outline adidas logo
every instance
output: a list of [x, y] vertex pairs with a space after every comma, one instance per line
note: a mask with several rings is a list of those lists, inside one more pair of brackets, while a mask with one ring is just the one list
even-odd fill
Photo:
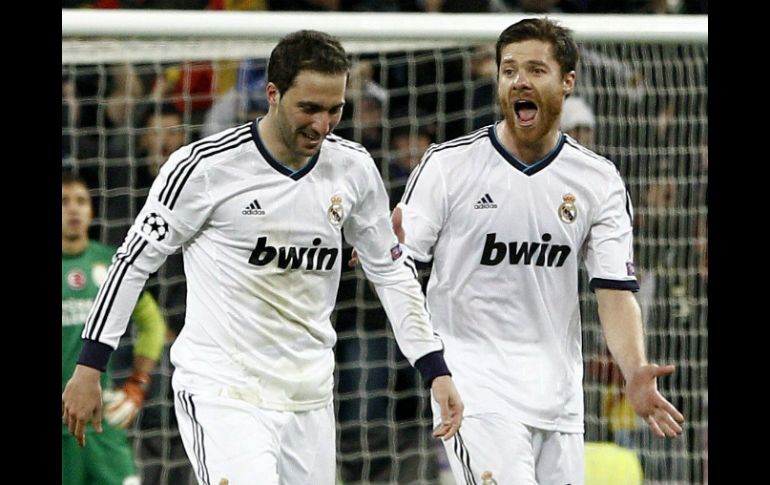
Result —
[[491, 196], [487, 193], [478, 201], [474, 205], [474, 209], [493, 209], [499, 206], [492, 200]]
[[265, 211], [261, 207], [257, 199], [254, 199], [254, 201], [243, 209], [242, 212], [243, 215], [264, 215]]

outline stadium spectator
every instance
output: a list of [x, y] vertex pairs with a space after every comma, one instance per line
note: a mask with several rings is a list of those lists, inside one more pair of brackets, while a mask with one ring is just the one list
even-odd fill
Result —
[[253, 120], [267, 113], [268, 105], [265, 95], [266, 75], [266, 60], [260, 59], [246, 59], [239, 63], [235, 84], [222, 95], [217, 98], [205, 116], [202, 136], [206, 137], [230, 127]]
[[348, 88], [345, 95], [346, 103], [340, 124], [336, 132], [341, 136], [355, 141], [362, 144], [372, 156], [378, 169], [382, 169], [383, 149], [384, 140], [382, 127], [386, 118], [383, 107], [388, 102], [388, 92], [374, 80], [374, 68], [371, 62], [366, 60], [360, 60], [352, 65], [348, 83]]
[[496, 83], [497, 69], [495, 63], [495, 50], [493, 44], [483, 44], [475, 48], [471, 60], [471, 78], [473, 84], [471, 94], [472, 98], [473, 116], [471, 131], [486, 126], [495, 122], [497, 118]]
[[176, 107], [168, 102], [157, 106], [148, 106], [140, 123], [139, 149], [136, 157], [140, 160], [139, 166], [141, 170], [137, 174], [137, 189], [148, 189], [164, 164], [172, 153], [184, 145], [185, 141], [185, 135], [182, 116]]
[[562, 131], [574, 138], [580, 144], [587, 148], [594, 149], [596, 120], [593, 111], [583, 98], [574, 95], [565, 99], [562, 111], [561, 122], [561, 127]]
[[[151, 96], [155, 102], [171, 102], [182, 115], [186, 124], [196, 126], [202, 125], [205, 117], [216, 98], [216, 77], [213, 63], [209, 61], [196, 61], [167, 65], [162, 73], [154, 78]], [[194, 133], [192, 138], [197, 139], [200, 133]]]
[[429, 127], [421, 126], [414, 133], [409, 126], [392, 129], [391, 134], [391, 151], [393, 155], [389, 163], [389, 180], [391, 203], [392, 207], [402, 198], [407, 180], [411, 172], [418, 164], [423, 155], [433, 141], [433, 135]]

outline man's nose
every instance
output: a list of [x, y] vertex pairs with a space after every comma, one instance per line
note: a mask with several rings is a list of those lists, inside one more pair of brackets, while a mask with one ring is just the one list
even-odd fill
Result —
[[315, 131], [322, 136], [328, 135], [331, 122], [329, 114], [325, 112], [320, 112], [315, 115], [313, 122], [311, 126], [313, 129]]
[[520, 89], [525, 88], [530, 86], [528, 78], [523, 70], [519, 70], [514, 76], [513, 81], [513, 85], [516, 89]]

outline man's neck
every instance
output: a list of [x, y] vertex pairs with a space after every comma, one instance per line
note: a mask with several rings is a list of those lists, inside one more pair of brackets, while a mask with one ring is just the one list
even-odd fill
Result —
[[257, 125], [257, 130], [264, 145], [276, 160], [287, 167], [295, 171], [298, 170], [307, 164], [309, 157], [298, 157], [289, 150], [283, 140], [275, 122], [272, 114], [268, 112]]
[[76, 255], [82, 253], [87, 248], [88, 244], [88, 238], [86, 237], [75, 239], [68, 239], [62, 238], [62, 255]]
[[530, 143], [515, 137], [510, 128], [508, 122], [504, 120], [496, 126], [496, 133], [500, 141], [505, 148], [518, 159], [527, 165], [531, 165], [541, 160], [554, 149], [559, 139], [559, 130], [555, 127], [544, 136]]

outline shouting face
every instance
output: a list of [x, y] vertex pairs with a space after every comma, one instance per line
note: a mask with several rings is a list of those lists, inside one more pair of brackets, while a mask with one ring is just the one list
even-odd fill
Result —
[[564, 96], [574, 89], [575, 72], [563, 73], [553, 54], [553, 49], [550, 43], [537, 40], [527, 40], [506, 45], [501, 52], [500, 68], [498, 74], [498, 100], [509, 129], [516, 138], [525, 142], [534, 142], [558, 130]]

